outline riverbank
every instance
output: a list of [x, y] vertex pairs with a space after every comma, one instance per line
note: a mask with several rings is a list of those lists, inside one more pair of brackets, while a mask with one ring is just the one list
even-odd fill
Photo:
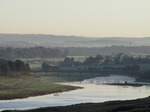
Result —
[[109, 85], [120, 86], [126, 86], [139, 87], [144, 85], [145, 84], [132, 83], [105, 83], [105, 85]]
[[144, 98], [135, 100], [119, 101], [112, 101], [101, 103], [91, 103], [79, 104], [67, 106], [53, 107], [42, 108], [29, 110], [6, 110], [2, 112], [149, 112], [150, 110], [150, 97], [146, 97], [148, 98]]
[[38, 96], [43, 95], [56, 93], [73, 90], [80, 89], [83, 87], [77, 87], [66, 85], [62, 85], [57, 83], [64, 82], [81, 81], [85, 79], [91, 78], [99, 76], [103, 76], [105, 75], [87, 73], [85, 74], [86, 73], [78, 74], [80, 73], [66, 74], [61, 74], [53, 73], [51, 74], [46, 74], [48, 75], [42, 74], [38, 74], [34, 75], [34, 74], [30, 76], [25, 76], [7, 77], [0, 77], [0, 100], [8, 100], [15, 99], [26, 98], [34, 96]]
[[[35, 75], [31, 76], [5, 77], [0, 77], [0, 100], [7, 100], [14, 99], [27, 98], [33, 96], [38, 96], [43, 95], [56, 93], [73, 90], [77, 89], [81, 89], [81, 87], [77, 87], [66, 85], [62, 85], [57, 83], [64, 82], [81, 81], [85, 79], [102, 76], [105, 77], [110, 75], [106, 74], [102, 74], [104, 75], [96, 74], [89, 74], [91, 73], [83, 74], [85, 73], [79, 74], [76, 73], [72, 74], [60, 74], [58, 75], [54, 73], [55, 74], [50, 74], [45, 76], [43, 75], [38, 75], [38, 73], [35, 77]], [[128, 86], [141, 86], [143, 85], [135, 84], [117, 84], [113, 83], [110, 85]]]
[[63, 85], [57, 84], [55, 83], [62, 82], [63, 82], [63, 80], [57, 77], [44, 76], [40, 77], [26, 76], [23, 76], [19, 77], [0, 77], [0, 100], [7, 100], [23, 98], [27, 98], [27, 97], [43, 95], [49, 94], [62, 92], [67, 91], [78, 89], [81, 89], [81, 87], [76, 87], [67, 85]]

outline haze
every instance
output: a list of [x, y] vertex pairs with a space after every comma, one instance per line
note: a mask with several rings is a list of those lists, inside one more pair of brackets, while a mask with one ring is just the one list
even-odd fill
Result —
[[114, 36], [121, 37], [119, 36], [128, 37], [145, 37], [150, 36], [150, 30], [149, 32], [150, 26], [150, 0], [0, 0], [0, 33], [15, 33], [26, 34], [30, 33], [45, 34], [68, 35], [84, 36], [93, 37], [110, 37]]

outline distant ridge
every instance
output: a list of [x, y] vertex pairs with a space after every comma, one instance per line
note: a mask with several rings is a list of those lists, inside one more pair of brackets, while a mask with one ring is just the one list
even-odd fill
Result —
[[0, 46], [9, 47], [33, 47], [37, 46], [52, 47], [98, 47], [115, 46], [150, 46], [150, 37], [137, 38], [129, 37], [100, 37], [102, 38], [94, 37], [90, 37], [72, 36], [58, 35], [40, 34], [0, 34]]

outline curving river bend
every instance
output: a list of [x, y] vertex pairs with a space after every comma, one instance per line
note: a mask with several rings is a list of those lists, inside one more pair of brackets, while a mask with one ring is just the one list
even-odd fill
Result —
[[108, 77], [98, 77], [85, 80], [81, 82], [76, 82], [64, 83], [62, 84], [68, 85], [84, 87], [83, 89], [74, 90], [69, 92], [62, 92], [64, 93], [46, 95], [34, 97], [24, 98], [26, 99], [7, 100], [6, 101], [2, 100], [0, 102], [0, 111], [4, 110], [17, 109], [30, 109], [42, 107], [58, 106], [62, 106], [81, 103], [95, 102], [93, 103], [100, 102], [116, 100], [127, 100], [141, 98], [146, 97], [150, 95], [150, 86], [130, 87], [132, 86], [121, 86], [105, 85], [101, 84], [104, 83], [123, 83], [126, 81], [130, 83], [135, 83], [135, 79], [131, 77], [125, 76], [111, 75]]

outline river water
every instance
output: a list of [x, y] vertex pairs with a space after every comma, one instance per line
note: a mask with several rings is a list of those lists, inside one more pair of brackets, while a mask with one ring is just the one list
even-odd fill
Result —
[[85, 80], [81, 82], [74, 82], [64, 83], [62, 84], [68, 85], [84, 87], [83, 89], [74, 90], [69, 92], [65, 92], [56, 94], [44, 95], [43, 96], [31, 97], [23, 99], [9, 100], [3, 101], [5, 100], [0, 101], [0, 111], [4, 110], [17, 109], [30, 109], [42, 107], [61, 106], [69, 105], [73, 104], [84, 103], [94, 102], [92, 103], [100, 102], [116, 100], [127, 100], [141, 98], [146, 97], [150, 95], [150, 86], [130, 87], [132, 86], [123, 86], [105, 85], [101, 83], [123, 83], [126, 81], [131, 83], [135, 83], [135, 79], [131, 77], [125, 76], [112, 75], [108, 77], [98, 77], [90, 79]]

